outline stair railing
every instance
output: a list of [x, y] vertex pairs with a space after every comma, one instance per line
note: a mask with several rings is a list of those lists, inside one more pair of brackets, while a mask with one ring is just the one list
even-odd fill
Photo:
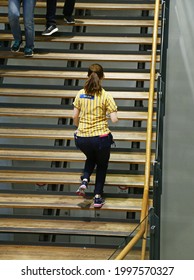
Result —
[[144, 189], [142, 203], [142, 207], [140, 221], [140, 229], [137, 233], [124, 248], [115, 259], [118, 260], [122, 260], [143, 236], [146, 230], [146, 219], [145, 219], [149, 205], [148, 204], [149, 198], [150, 176], [151, 155], [152, 137], [152, 130], [153, 114], [154, 94], [155, 90], [156, 68], [156, 59], [158, 39], [158, 26], [159, 22], [160, 4], [160, 0], [156, 0], [155, 2], [154, 21], [153, 34], [152, 49], [152, 53], [150, 69], [150, 86], [149, 90], [148, 111], [147, 129], [146, 140], [146, 157], [145, 170]]

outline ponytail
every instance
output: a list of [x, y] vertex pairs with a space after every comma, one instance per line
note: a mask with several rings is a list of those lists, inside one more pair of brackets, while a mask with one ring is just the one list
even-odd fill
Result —
[[101, 81], [101, 80], [104, 76], [103, 69], [101, 65], [97, 64], [92, 64], [94, 65], [91, 65], [88, 71], [88, 78], [86, 82], [85, 81], [84, 89], [86, 94], [94, 95], [95, 93], [100, 94], [102, 90]]

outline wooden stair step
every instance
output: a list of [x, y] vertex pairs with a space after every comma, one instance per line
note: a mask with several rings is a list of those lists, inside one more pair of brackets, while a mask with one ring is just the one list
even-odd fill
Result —
[[[81, 162], [85, 160], [85, 155], [81, 151], [73, 149], [65, 149], [63, 146], [61, 149], [49, 148], [44, 148], [38, 147], [34, 148], [26, 147], [19, 147], [21, 146], [15, 147], [11, 146], [11, 145], [6, 147], [1, 145], [0, 148], [0, 159], [24, 160], [28, 160], [51, 161], [60, 161]], [[110, 156], [110, 162], [115, 163], [145, 164], [145, 152], [136, 152], [132, 151], [128, 152], [120, 151], [116, 151], [113, 149]], [[151, 157], [151, 162], [154, 163], [154, 153]]]
[[[44, 42], [52, 42], [57, 43], [55, 42], [64, 43], [92, 43], [97, 44], [95, 43], [110, 44], [142, 44], [151, 45], [153, 40], [151, 36], [133, 36], [128, 35], [118, 36], [116, 33], [114, 36], [106, 35], [89, 35], [91, 34], [83, 35], [77, 35], [73, 33], [62, 33], [58, 32], [56, 36], [46, 36], [36, 35], [35, 40], [35, 41]], [[13, 41], [13, 35], [10, 33], [3, 33], [3, 31], [0, 35], [0, 41]], [[158, 39], [157, 42], [160, 43], [160, 39]]]
[[77, 220], [49, 219], [41, 218], [43, 219], [17, 218], [5, 218], [1, 217], [0, 222], [0, 232], [19, 233], [33, 233], [68, 234], [81, 235], [104, 236], [113, 236], [126, 237], [136, 229], [137, 225], [136, 223], [122, 222], [98, 221], [94, 221], [90, 220], [86, 221]]
[[[154, 23], [154, 20], [148, 19], [137, 19], [139, 20], [131, 19], [127, 19], [129, 20], [123, 19], [101, 19], [95, 18], [97, 19], [93, 19], [81, 18], [83, 19], [78, 18], [78, 20], [76, 17], [74, 26], [105, 26], [124, 27], [153, 27]], [[38, 24], [42, 24], [46, 22], [44, 21], [46, 20], [38, 19], [34, 21], [38, 23]], [[57, 20], [57, 24], [61, 24], [64, 25], [64, 21]], [[0, 18], [0, 23], [1, 21], [1, 16]]]
[[[69, 90], [63, 89], [59, 89], [55, 88], [51, 89], [37, 88], [25, 88], [19, 87], [21, 88], [13, 87], [1, 87], [0, 90], [0, 96], [5, 96], [9, 97], [13, 96], [22, 97], [29, 97], [54, 98], [75, 98], [75, 97], [78, 92], [78, 90], [68, 89]], [[114, 99], [118, 99], [129, 100], [134, 99], [139, 100], [144, 100], [148, 99], [148, 95], [149, 95], [148, 91], [122, 91], [122, 88], [120, 91], [116, 91], [108, 90], [108, 92], [112, 95]], [[156, 97], [156, 92], [155, 94], [155, 99]]]
[[[121, 4], [123, 3], [111, 3], [113, 2], [107, 3], [98, 3], [96, 0], [96, 3], [79, 3], [75, 4], [75, 8], [77, 9], [100, 10], [118, 10], [116, 11], [122, 10], [126, 11], [127, 10], [154, 10], [155, 6], [153, 3], [143, 3], [141, 2], [140, 4], [136, 3], [133, 2], [128, 4], [127, 3]], [[62, 5], [63, 8], [63, 4], [59, 3], [59, 7]]]
[[[105, 54], [107, 53], [97, 54], [84, 53], [80, 52], [78, 53], [64, 52], [66, 53], [60, 52], [55, 52], [48, 50], [37, 50], [37, 48], [33, 58], [34, 59], [57, 60], [80, 61], [104, 61], [125, 62], [151, 62], [151, 55], [141, 54], [140, 55], [136, 54]], [[14, 53], [9, 50], [3, 51], [3, 49], [0, 53], [0, 58], [7, 59], [26, 59], [22, 52]], [[157, 57], [157, 61], [159, 61], [160, 57], [158, 55]]]
[[[31, 67], [25, 68], [27, 67], [17, 66], [18, 67], [10, 66], [2, 66], [0, 70], [0, 77], [7, 77], [22, 78], [20, 77], [27, 78], [40, 78], [61, 79], [86, 79], [87, 77], [87, 72], [85, 71], [80, 71], [62, 70], [64, 69], [59, 70], [58, 68], [56, 69], [45, 70], [35, 69]], [[105, 80], [130, 80], [145, 81], [149, 81], [150, 79], [150, 73], [139, 72], [133, 71], [135, 72], [124, 72], [117, 70], [119, 72], [106, 72], [105, 70]], [[157, 79], [157, 73], [155, 78]]]
[[[60, 173], [59, 168], [53, 169], [54, 168], [46, 169], [42, 169], [44, 170], [39, 169], [33, 170], [17, 168], [6, 168], [0, 167], [0, 182], [21, 183], [33, 183], [58, 184], [73, 184], [77, 185], [81, 182], [79, 180], [81, 172], [74, 171], [68, 172], [63, 168]], [[120, 174], [115, 174], [107, 173], [105, 184], [106, 186], [133, 187], [141, 188], [144, 187], [144, 175]], [[95, 175], [91, 175], [91, 186], [95, 181]], [[153, 186], [153, 178], [151, 175], [150, 186]]]
[[[93, 3], [92, 1], [88, 3], [83, 1], [82, 3], [76, 3], [75, 5], [75, 9], [79, 9], [86, 10], [84, 9], [91, 10], [125, 10], [123, 11], [130, 10], [154, 10], [155, 6], [154, 3], [149, 3], [148, 1], [146, 4], [144, 0], [143, 3], [142, 2], [141, 0], [139, 4], [134, 2], [127, 4], [129, 3], [120, 3], [122, 4], [114, 3], [101, 3], [103, 2], [97, 3], [99, 2]], [[46, 2], [42, 1], [37, 1], [36, 6], [38, 8], [45, 8], [46, 6]], [[1, 0], [0, 6], [8, 6], [8, 1], [4, 0]], [[57, 8], [63, 8], [64, 4], [64, 2], [57, 2]]]
[[[10, 244], [2, 245], [0, 243], [0, 260], [57, 260], [107, 260], [115, 251], [115, 249], [107, 248], [93, 248], [85, 246], [81, 248], [77, 247], [54, 246], [22, 245], [8, 245]], [[137, 259], [135, 254], [134, 252], [135, 259]], [[139, 260], [140, 258], [140, 252], [139, 254]]]
[[[7, 245], [0, 244], [0, 260], [59, 260], [108, 260], [112, 255], [116, 256], [120, 251], [118, 249], [115, 255], [116, 248], [106, 248], [104, 245], [102, 248], [90, 247], [87, 246], [81, 247], [52, 246], [28, 245], [15, 245], [5, 244]], [[141, 260], [141, 251], [133, 249], [125, 258], [125, 260]], [[146, 259], [148, 259], [148, 255], [147, 257]]]
[[[73, 109], [55, 108], [49, 107], [51, 108], [39, 108], [31, 106], [31, 109], [27, 103], [25, 106], [14, 106], [14, 107], [10, 104], [0, 104], [0, 116], [24, 117], [47, 118], [72, 118], [73, 113]], [[118, 116], [119, 120], [138, 120], [147, 121], [148, 116], [148, 112], [138, 111], [122, 111], [118, 110]], [[153, 113], [153, 120], [156, 120], [156, 113]]]
[[[0, 193], [0, 207], [5, 208], [28, 208], [33, 209], [31, 208], [52, 209], [67, 209], [84, 210], [95, 209], [93, 206], [93, 198], [83, 198], [79, 196], [63, 195], [49, 194], [24, 194]], [[142, 204], [142, 199], [138, 198], [116, 198], [106, 197], [105, 202], [102, 209], [110, 211], [117, 211], [140, 212]], [[151, 206], [151, 199], [150, 204]]]
[[[117, 18], [111, 19], [106, 19], [96, 18], [92, 19], [82, 18], [76, 18], [74, 23], [73, 26], [107, 26], [126, 27], [153, 27], [154, 23], [154, 19], [137, 19], [139, 20], [131, 19], [115, 19]], [[46, 24], [46, 20], [42, 17], [37, 17], [36, 14], [34, 19], [35, 23], [35, 27], [36, 25], [44, 25]], [[9, 21], [7, 16], [0, 16], [0, 23], [2, 23], [7, 24]], [[70, 26], [62, 19], [57, 19], [57, 25], [64, 25]], [[23, 18], [21, 17], [19, 22], [23, 23]]]
[[[3, 124], [5, 125], [0, 124], [0, 137], [9, 138], [22, 138], [53, 139], [64, 139], [73, 140], [74, 138], [74, 129], [65, 129], [65, 126], [56, 126], [54, 129], [52, 125], [50, 129], [49, 130], [48, 126], [42, 126], [42, 128], [34, 126], [24, 127], [19, 125], [15, 125]], [[146, 132], [144, 131], [119, 131], [112, 129], [113, 137], [114, 135], [114, 140], [119, 141], [125, 141], [142, 142], [146, 141]], [[156, 134], [154, 131], [152, 134], [152, 140], [155, 141], [156, 139]]]

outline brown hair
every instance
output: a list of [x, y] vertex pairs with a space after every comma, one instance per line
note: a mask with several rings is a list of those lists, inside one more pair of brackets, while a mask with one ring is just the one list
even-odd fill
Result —
[[101, 80], [104, 76], [103, 67], [101, 65], [97, 64], [93, 64], [89, 67], [88, 72], [88, 78], [86, 82], [85, 81], [84, 89], [86, 94], [92, 94], [90, 95], [96, 94], [94, 93], [100, 94], [102, 90], [101, 84]]

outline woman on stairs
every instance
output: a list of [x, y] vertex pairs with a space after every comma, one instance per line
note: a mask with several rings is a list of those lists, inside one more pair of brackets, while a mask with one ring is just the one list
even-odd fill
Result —
[[8, 14], [9, 22], [14, 39], [14, 42], [11, 47], [11, 51], [14, 52], [19, 52], [20, 48], [21, 47], [23, 42], [22, 38], [22, 34], [19, 20], [20, 18], [20, 9], [22, 3], [23, 11], [23, 17], [25, 32], [25, 41], [26, 41], [24, 49], [24, 55], [28, 57], [32, 57], [33, 55], [34, 43], [35, 36], [34, 25], [34, 9], [36, 4], [36, 0], [9, 0], [8, 5]]
[[73, 118], [74, 124], [77, 128], [75, 135], [75, 145], [86, 155], [86, 159], [83, 174], [81, 177], [82, 182], [77, 191], [77, 195], [84, 195], [90, 181], [90, 177], [96, 165], [96, 176], [94, 192], [94, 207], [100, 207], [104, 204], [102, 196], [109, 161], [111, 144], [114, 143], [112, 135], [108, 127], [108, 123], [107, 114], [110, 115], [110, 120], [114, 123], [118, 121], [117, 114], [117, 107], [112, 96], [102, 88], [101, 83], [104, 77], [104, 74], [102, 66], [98, 64], [92, 64], [88, 70], [88, 78], [83, 89], [78, 92], [73, 104], [74, 105]]

